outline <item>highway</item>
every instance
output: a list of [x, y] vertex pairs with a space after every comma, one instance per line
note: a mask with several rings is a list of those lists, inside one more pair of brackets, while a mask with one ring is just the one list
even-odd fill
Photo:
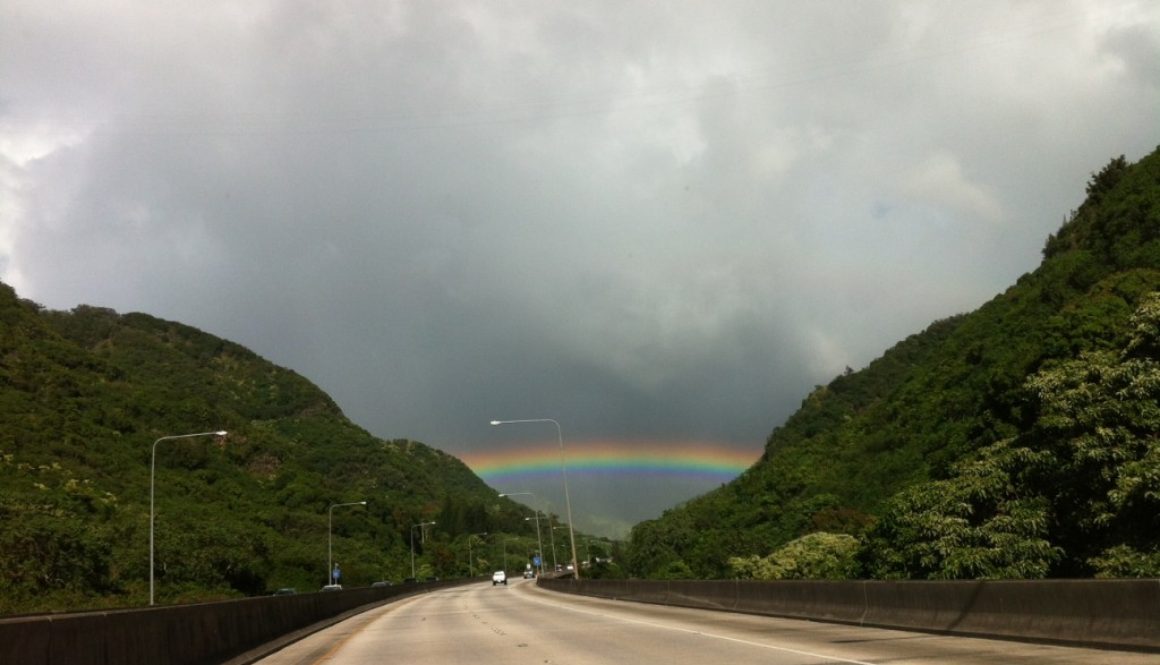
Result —
[[586, 598], [540, 590], [532, 581], [511, 580], [510, 585], [493, 587], [490, 581], [423, 594], [377, 608], [311, 635], [258, 662], [264, 665], [362, 665], [392, 663], [422, 663], [426, 665], [530, 665], [661, 664], [796, 665], [877, 664], [1048, 664], [1155, 665], [1157, 654], [1096, 650], [866, 628]]

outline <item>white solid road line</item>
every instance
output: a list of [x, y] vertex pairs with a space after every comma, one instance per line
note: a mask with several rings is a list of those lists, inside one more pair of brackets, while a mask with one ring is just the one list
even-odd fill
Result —
[[[879, 665], [874, 663], [845, 658], [838, 656], [782, 647], [679, 626], [653, 622], [627, 617], [618, 613], [614, 620], [621, 622], [647, 626], [664, 630], [707, 637], [715, 639], [787, 653], [854, 665]], [[579, 608], [568, 604], [554, 602], [533, 597], [531, 592], [527, 592], [529, 600], [538, 604], [586, 615], [604, 618], [610, 618], [608, 612], [597, 612]]]

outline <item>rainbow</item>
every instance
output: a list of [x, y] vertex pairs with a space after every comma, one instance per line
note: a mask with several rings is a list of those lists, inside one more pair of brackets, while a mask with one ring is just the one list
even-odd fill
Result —
[[[610, 442], [566, 442], [566, 461], [569, 475], [638, 475], [680, 477], [713, 482], [726, 482], [736, 477], [757, 461], [761, 451], [735, 449], [721, 444], [638, 441]], [[559, 475], [561, 460], [559, 448], [554, 441], [531, 447], [483, 452], [462, 453], [461, 458], [477, 475], [490, 483]]]

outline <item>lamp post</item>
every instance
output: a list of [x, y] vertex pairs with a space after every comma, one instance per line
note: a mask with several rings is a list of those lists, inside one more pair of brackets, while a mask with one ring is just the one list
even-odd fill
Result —
[[[553, 534], [555, 529], [563, 529], [570, 528], [570, 525], [557, 525], [552, 528]], [[573, 567], [575, 568], [575, 564]]]
[[581, 576], [579, 568], [574, 533], [572, 526], [573, 521], [569, 495], [564, 446], [561, 426], [556, 420], [547, 418], [534, 419], [498, 420], [489, 421], [491, 425], [496, 426], [508, 424], [539, 423], [553, 423], [557, 429], [561, 463], [561, 468], [568, 520], [569, 533], [574, 573], [575, 579], [579, 580]]
[[[539, 566], [540, 576], [543, 572], [543, 552], [539, 518], [539, 510], [535, 508], [535, 519], [540, 562]], [[523, 492], [507, 493], [500, 493], [498, 497], [509, 497], [519, 495], [529, 495], [536, 499], [535, 494], [529, 491], [521, 491]], [[524, 518], [526, 521], [532, 518]]]
[[331, 584], [335, 584], [332, 551], [332, 521], [333, 509], [337, 507], [360, 505], [366, 506], [368, 502], [364, 500], [359, 502], [342, 503], [330, 505], [328, 509], [328, 558], [327, 577]]
[[436, 521], [430, 521], [428, 522], [421, 522], [411, 526], [410, 537], [411, 561], [411, 566], [412, 578], [416, 578], [415, 565], [414, 536], [414, 529], [430, 525], [435, 525]]
[[475, 537], [486, 537], [489, 532], [483, 532], [469, 535], [467, 540], [468, 544], [469, 572], [469, 577], [474, 577], [474, 571], [472, 553], [472, 539]]
[[[536, 509], [535, 519], [537, 535], [537, 556], [538, 562], [537, 567], [539, 570], [539, 575], [542, 575], [543, 571], [544, 554], [542, 547], [542, 541], [540, 533], [539, 518], [539, 511]], [[524, 520], [527, 521], [534, 519], [525, 517]]]
[[157, 445], [163, 441], [208, 436], [214, 436], [223, 437], [227, 435], [227, 431], [212, 431], [179, 435], [163, 436], [153, 442], [151, 450], [150, 491], [150, 504], [149, 575], [150, 593], [149, 602], [150, 606], [154, 605], [154, 536], [155, 514], [154, 510], [155, 482], [155, 466]]
[[550, 544], [552, 551], [553, 574], [554, 572], [555, 574], [557, 565], [556, 558], [556, 548], [554, 540], [554, 534], [555, 528], [552, 524], [552, 516], [550, 512], [548, 516], [550, 540]]

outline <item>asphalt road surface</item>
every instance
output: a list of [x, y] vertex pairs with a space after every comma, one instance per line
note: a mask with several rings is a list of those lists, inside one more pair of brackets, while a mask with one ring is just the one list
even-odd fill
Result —
[[421, 663], [425, 665], [584, 665], [607, 664], [722, 665], [955, 664], [1010, 664], [1157, 665], [1160, 655], [1074, 648], [984, 639], [954, 637], [584, 598], [541, 590], [532, 581], [510, 580], [510, 586], [492, 586], [490, 581], [423, 594], [374, 609], [307, 637], [260, 661], [263, 665], [366, 665]]

